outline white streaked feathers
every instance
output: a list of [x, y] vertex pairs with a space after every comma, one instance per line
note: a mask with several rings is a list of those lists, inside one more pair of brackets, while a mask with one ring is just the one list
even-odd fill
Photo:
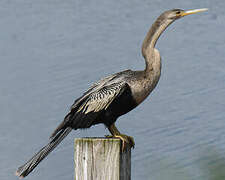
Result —
[[[79, 112], [83, 112], [86, 110], [81, 110], [85, 107], [86, 107], [87, 100], [89, 100], [94, 101], [90, 104], [93, 104], [95, 100], [91, 100], [93, 97], [94, 96], [99, 96], [96, 94], [100, 93], [99, 97], [102, 96], [106, 96], [107, 93], [109, 93], [108, 98], [112, 97], [117, 95], [116, 92], [112, 92], [114, 91], [113, 88], [115, 88], [119, 85], [121, 84], [125, 84], [126, 82], [126, 77], [133, 71], [129, 70], [128, 70], [108, 76], [102, 79], [101, 79], [95, 83], [78, 99], [77, 99], [71, 107], [71, 111], [76, 108], [79, 107], [78, 110]], [[90, 108], [93, 110], [94, 107]], [[105, 92], [105, 91], [109, 91], [110, 92]], [[111, 89], [112, 87], [112, 90], [109, 89]], [[102, 100], [105, 101], [107, 100]], [[90, 98], [91, 96], [92, 98]], [[100, 101], [99, 99], [98, 101]], [[110, 104], [109, 102], [108, 104]]]
[[121, 82], [119, 82], [111, 84], [107, 86], [104, 86], [100, 89], [90, 94], [86, 101], [80, 106], [77, 112], [81, 112], [86, 114], [90, 112], [98, 112], [107, 108], [118, 95], [123, 89], [124, 88], [126, 83], [123, 81]]

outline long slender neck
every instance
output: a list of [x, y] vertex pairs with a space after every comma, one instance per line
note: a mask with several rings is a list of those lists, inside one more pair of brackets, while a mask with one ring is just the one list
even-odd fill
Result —
[[142, 54], [145, 59], [146, 64], [145, 71], [149, 71], [148, 72], [152, 69], [152, 64], [154, 60], [154, 48], [157, 41], [160, 36], [163, 32], [173, 21], [174, 20], [166, 18], [162, 15], [158, 17], [158, 18], [155, 22], [151, 27], [149, 31], [146, 36], [142, 45]]

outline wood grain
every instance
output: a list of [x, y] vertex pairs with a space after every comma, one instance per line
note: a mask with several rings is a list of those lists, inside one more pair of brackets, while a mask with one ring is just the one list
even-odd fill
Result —
[[74, 158], [75, 164], [75, 180], [131, 180], [131, 151], [129, 147], [127, 151], [121, 153], [121, 140], [114, 138], [79, 138], [75, 140], [75, 154]]

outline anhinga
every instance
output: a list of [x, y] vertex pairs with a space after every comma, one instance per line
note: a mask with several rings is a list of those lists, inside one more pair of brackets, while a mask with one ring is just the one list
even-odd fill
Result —
[[128, 70], [114, 74], [102, 79], [96, 83], [95, 83], [79, 98], [73, 104], [69, 113], [65, 116], [64, 120], [56, 129], [52, 134], [50, 138], [50, 142], [37, 153], [27, 162], [17, 170], [16, 175], [22, 178], [28, 175], [57, 145], [70, 133], [72, 129], [76, 130], [79, 129], [88, 128], [95, 124], [102, 123], [108, 128], [113, 137], [119, 137], [122, 141], [122, 145], [123, 151], [126, 145], [134, 146], [134, 141], [132, 137], [120, 133], [118, 129], [116, 128], [115, 123], [118, 117], [132, 110], [146, 98], [156, 86], [159, 80], [161, 72], [161, 61], [159, 52], [155, 47], [156, 42], [162, 33], [171, 23], [180, 18], [187, 15], [205, 11], [208, 9], [199, 9], [186, 11], [179, 9], [174, 9], [165, 12], [160, 15], [150, 29], [142, 45], [142, 54], [145, 60], [146, 66], [143, 71], [136, 71]]

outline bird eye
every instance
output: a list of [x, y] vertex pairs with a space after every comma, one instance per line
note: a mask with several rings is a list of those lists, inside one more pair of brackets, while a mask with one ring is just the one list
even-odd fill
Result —
[[182, 12], [178, 11], [176, 13], [177, 15], [181, 13]]

